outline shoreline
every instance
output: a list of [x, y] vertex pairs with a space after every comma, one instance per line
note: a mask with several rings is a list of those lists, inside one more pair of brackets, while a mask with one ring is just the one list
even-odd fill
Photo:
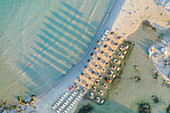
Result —
[[[36, 107], [37, 105], [37, 109], [38, 113], [39, 111], [53, 112], [51, 106], [56, 102], [58, 97], [62, 94], [62, 92], [69, 90], [65, 88], [68, 88], [72, 83], [73, 85], [74, 81], [78, 76], [84, 68], [84, 67], [87, 63], [87, 60], [90, 56], [91, 51], [94, 51], [91, 48], [97, 44], [94, 43], [98, 40], [96, 39], [100, 39], [100, 37], [108, 27], [112, 27], [114, 21], [113, 17], [114, 18], [116, 19], [117, 15], [118, 15], [122, 5], [124, 2], [124, 0], [122, 1], [118, 1], [116, 0], [113, 4], [108, 11], [109, 13], [111, 10], [111, 14], [108, 14], [107, 12], [107, 18], [105, 18], [100, 27], [96, 34], [95, 38], [88, 50], [80, 62], [72, 69], [68, 75], [58, 82], [54, 87], [50, 88], [47, 92], [42, 95], [37, 97], [37, 102], [35, 102]], [[116, 13], [114, 13], [115, 11], [114, 7], [118, 7], [119, 5], [119, 10], [116, 10]], [[69, 112], [74, 112], [75, 108], [76, 110], [76, 104], [75, 107]], [[43, 111], [42, 109], [40, 110], [41, 106], [44, 106]], [[55, 100], [50, 97], [54, 97], [57, 99]], [[60, 81], [65, 81], [63, 82]], [[42, 104], [45, 103], [47, 104]], [[44, 103], [41, 103], [42, 102]]]

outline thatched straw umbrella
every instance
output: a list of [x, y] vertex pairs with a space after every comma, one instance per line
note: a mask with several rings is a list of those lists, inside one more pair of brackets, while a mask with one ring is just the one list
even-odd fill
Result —
[[98, 39], [97, 44], [100, 45], [101, 43], [100, 39], [99, 41]]
[[115, 58], [113, 62], [116, 64], [120, 64], [121, 61], [116, 59]]
[[100, 70], [103, 72], [106, 72], [106, 69], [104, 67]]
[[98, 48], [96, 47], [94, 47], [94, 51], [98, 51]]
[[122, 39], [122, 37], [120, 36], [118, 36], [117, 39], [118, 40]]
[[98, 97], [96, 97], [96, 102], [100, 102], [100, 98]]
[[83, 89], [82, 93], [83, 92], [84, 95], [87, 91], [86, 90], [86, 89]]
[[91, 53], [91, 57], [94, 57], [96, 55], [93, 53]]
[[114, 43], [115, 46], [118, 46], [118, 43]]
[[108, 45], [106, 44], [102, 46], [105, 48], [108, 48]]
[[94, 98], [94, 94], [92, 93], [90, 93], [89, 98], [92, 99]]
[[96, 80], [95, 83], [97, 85], [99, 85], [99, 80]]
[[91, 63], [91, 60], [90, 59], [86, 62]]
[[87, 69], [90, 67], [86, 66], [83, 68]]
[[109, 33], [112, 35], [116, 35], [115, 34], [113, 31]]
[[111, 70], [109, 73], [109, 76], [112, 76], [113, 74], [113, 72]]
[[97, 68], [99, 65], [98, 66], [96, 62], [95, 67]]
[[94, 75], [95, 73], [95, 71], [90, 72]]
[[84, 74], [82, 71], [81, 76], [85, 76], [85, 72]]
[[110, 54], [109, 59], [112, 59], [114, 57], [111, 55]]
[[75, 86], [76, 89], [79, 89], [79, 85], [77, 83]]
[[109, 85], [105, 84], [104, 83], [103, 88], [107, 89], [109, 87], [107, 86]]
[[116, 70], [117, 66], [115, 64], [114, 66], [113, 64], [112, 69]]
[[96, 92], [97, 88], [98, 87], [93, 86], [95, 87], [92, 88], [93, 92]]
[[106, 53], [103, 51], [100, 52], [102, 55]]
[[102, 90], [101, 89], [99, 93], [102, 97], [104, 95], [104, 91]]
[[101, 57], [98, 57], [97, 61], [98, 59], [98, 61], [102, 61]]
[[99, 75], [99, 79], [102, 79], [103, 77], [100, 73]]
[[108, 66], [109, 66], [109, 62], [106, 62], [105, 65]]

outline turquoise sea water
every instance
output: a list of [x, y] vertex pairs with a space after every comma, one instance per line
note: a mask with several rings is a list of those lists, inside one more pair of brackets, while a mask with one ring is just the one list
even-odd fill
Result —
[[48, 0], [35, 0], [37, 1], [29, 0], [0, 0], [0, 66], [0, 99], [3, 99], [7, 101], [13, 101], [17, 95], [24, 95], [26, 96], [32, 93], [39, 95], [46, 91], [50, 87], [52, 86], [69, 72], [76, 63], [81, 60], [82, 56], [85, 54], [89, 47], [95, 37], [96, 32], [105, 16], [111, 4], [114, 0]]

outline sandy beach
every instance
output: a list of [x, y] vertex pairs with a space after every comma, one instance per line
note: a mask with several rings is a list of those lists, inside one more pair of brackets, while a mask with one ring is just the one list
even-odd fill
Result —
[[[139, 102], [148, 101], [153, 104], [150, 98], [153, 94], [158, 95], [161, 99], [163, 104], [159, 106], [153, 105], [153, 110], [155, 113], [159, 111], [164, 111], [169, 102], [169, 89], [161, 86], [162, 80], [161, 75], [156, 81], [151, 76], [155, 70], [156, 70], [151, 61], [148, 57], [146, 52], [147, 48], [152, 42], [154, 40], [158, 38], [159, 32], [159, 28], [157, 32], [153, 30], [150, 27], [142, 25], [142, 21], [145, 20], [149, 21], [153, 25], [158, 26], [160, 25], [165, 28], [168, 28], [169, 26], [167, 23], [169, 13], [160, 6], [158, 6], [152, 1], [133, 1], [129, 0], [129, 1], [116, 2], [113, 6], [110, 12], [111, 12], [106, 21], [96, 36], [100, 36], [108, 27], [111, 28], [112, 26], [112, 30], [121, 35], [130, 40], [134, 41], [136, 45], [135, 46], [128, 60], [122, 76], [121, 82], [114, 89], [110, 95], [110, 99], [119, 104], [119, 106], [123, 106], [124, 110], [129, 112], [131, 111], [136, 112], [137, 108], [136, 104]], [[46, 94], [41, 97], [37, 102], [37, 106], [47, 106], [42, 110], [48, 111], [54, 101], [54, 97], [58, 97], [62, 94], [60, 90], [66, 90], [76, 77], [75, 72], [78, 76], [84, 66], [89, 57], [92, 50], [89, 49], [88, 53], [85, 55], [79, 64], [64, 80], [65, 84], [63, 86], [63, 81], [56, 86], [61, 86], [61, 88], [54, 88]], [[94, 112], [102, 112], [102, 109], [107, 110], [110, 100], [102, 107], [100, 106], [95, 108]], [[132, 80], [128, 78], [130, 78], [137, 75], [140, 75], [142, 80], [138, 84]], [[136, 72], [133, 68], [133, 65], [138, 65], [140, 68], [140, 70]], [[94, 48], [95, 41], [89, 48]], [[161, 16], [160, 13], [163, 9], [165, 11]], [[71, 112], [75, 111], [75, 107]], [[121, 108], [116, 109], [119, 111]], [[150, 7], [147, 10], [146, 7]], [[120, 5], [123, 3], [123, 6]], [[152, 14], [154, 11], [154, 15]], [[110, 106], [111, 108], [111, 103]]]
[[[143, 0], [115, 0], [112, 4], [99, 28], [96, 30], [98, 30], [93, 41], [89, 47], [86, 53], [80, 57], [75, 55], [79, 60], [71, 70], [61, 80], [54, 84], [53, 82], [53, 87], [49, 87], [46, 92], [37, 97], [35, 104], [37, 113], [55, 113], [55, 111], [51, 108], [58, 99], [62, 96], [64, 92], [68, 92], [69, 94], [73, 91], [69, 91], [69, 88], [75, 84], [75, 80], [81, 73], [84, 69], [84, 66], [88, 65], [87, 60], [92, 58], [90, 54], [94, 51], [93, 47], [99, 47], [96, 42], [100, 39], [106, 30], [111, 30], [122, 37], [127, 40], [134, 41], [135, 45], [127, 61], [126, 60], [126, 65], [121, 76], [120, 82], [113, 87], [109, 96], [108, 102], [107, 100], [104, 105], [100, 106], [95, 104], [90, 101], [83, 98], [81, 101], [76, 103], [69, 113], [78, 113], [79, 109], [85, 105], [90, 103], [93, 107], [92, 113], [114, 113], [112, 112], [123, 113], [125, 112], [130, 113], [137, 112], [137, 104], [143, 102], [149, 102], [152, 107], [152, 112], [155, 113], [165, 112], [166, 108], [170, 102], [170, 90], [168, 87], [160, 85], [163, 83], [163, 78], [160, 74], [157, 80], [153, 79], [152, 75], [157, 69], [153, 64], [152, 60], [148, 58], [147, 52], [147, 48], [151, 45], [156, 42], [160, 34], [167, 30], [170, 26], [169, 22], [170, 20], [170, 13], [165, 8], [160, 5], [157, 5], [153, 0], [149, 1]], [[156, 95], [160, 98], [160, 103], [154, 104], [151, 98], [152, 95]], [[135, 76], [140, 76], [141, 80], [137, 82], [132, 79]], [[140, 67], [138, 71], [134, 69], [134, 64]], [[151, 24], [143, 24], [144, 21], [147, 21]], [[38, 56], [40, 60], [43, 56]], [[82, 50], [77, 48], [75, 49]], [[67, 64], [64, 65], [67, 67]], [[68, 53], [71, 55], [72, 53]]]

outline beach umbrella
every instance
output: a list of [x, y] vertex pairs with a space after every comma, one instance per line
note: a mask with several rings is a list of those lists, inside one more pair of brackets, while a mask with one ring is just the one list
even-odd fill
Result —
[[86, 87], [88, 87], [88, 84], [86, 84]]
[[86, 92], [86, 90], [84, 88], [82, 92], [83, 92], [84, 95]]
[[109, 34], [114, 35], [115, 33], [113, 31]]
[[89, 80], [93, 79], [91, 78], [93, 77], [89, 77]]
[[96, 62], [95, 67], [98, 67], [97, 63]]
[[111, 70], [109, 73], [109, 76], [112, 76], [113, 74], [113, 72]]
[[96, 55], [93, 53], [91, 53], [91, 56], [94, 57]]
[[95, 91], [96, 93], [97, 87], [94, 86], [93, 89], [94, 93]]
[[108, 62], [104, 63], [107, 65], [105, 66], [109, 66], [109, 63]]
[[106, 52], [102, 51], [99, 53], [103, 54]]
[[81, 73], [82, 76], [85, 76], [85, 73]]
[[78, 84], [74, 87], [77, 89], [79, 89], [79, 85]]
[[91, 63], [91, 60], [90, 59], [86, 62]]
[[109, 85], [105, 84], [102, 86], [106, 89], [109, 87], [107, 86]]
[[103, 76], [100, 74], [99, 75], [99, 79], [102, 79]]
[[83, 68], [87, 69], [90, 67], [86, 66]]
[[108, 45], [105, 44], [103, 47], [106, 48], [108, 48]]
[[113, 65], [112, 68], [113, 69], [115, 70], [117, 68], [116, 65]]
[[97, 85], [99, 85], [99, 80], [96, 80], [95, 83]]
[[104, 94], [104, 93], [101, 89], [99, 93], [102, 97]]
[[123, 37], [120, 36], [118, 36], [117, 39], [119, 40]]
[[111, 55], [110, 54], [109, 59], [112, 59], [114, 57]]
[[113, 44], [116, 46], [118, 46], [118, 43]]
[[101, 57], [97, 57], [99, 58], [96, 60], [101, 61], [102, 60]]
[[98, 97], [96, 97], [96, 102], [100, 102], [100, 98]]
[[93, 74], [95, 74], [95, 71], [90, 72]]
[[99, 41], [98, 39], [97, 44], [100, 45], [101, 43], [100, 39]]
[[94, 47], [94, 51], [98, 51], [98, 48], [96, 47]]
[[91, 92], [89, 96], [90, 98], [91, 100], [94, 96], [93, 92], [92, 94]]
[[101, 70], [101, 71], [106, 72], [106, 69], [103, 67]]

